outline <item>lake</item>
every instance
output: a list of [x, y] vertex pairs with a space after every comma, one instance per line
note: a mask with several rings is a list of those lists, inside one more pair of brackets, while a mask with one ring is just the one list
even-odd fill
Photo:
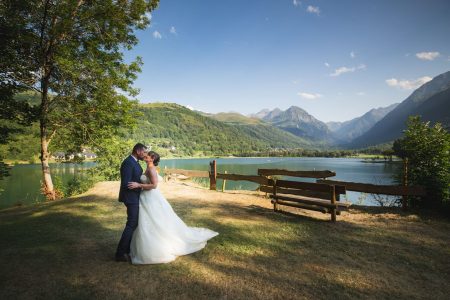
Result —
[[[402, 165], [394, 163], [376, 163], [366, 162], [357, 158], [292, 158], [217, 158], [217, 169], [219, 173], [223, 172], [252, 175], [257, 175], [257, 168], [278, 168], [292, 170], [330, 170], [336, 172], [335, 180], [352, 181], [364, 183], [383, 184], [394, 184], [393, 176]], [[42, 202], [44, 198], [39, 193], [41, 178], [41, 170], [38, 164], [30, 165], [17, 165], [11, 168], [11, 175], [0, 182], [0, 208], [8, 207], [19, 204], [25, 205]], [[82, 164], [71, 164], [67, 163], [51, 164], [51, 170], [53, 175], [60, 178], [63, 182], [67, 182], [75, 176], [86, 176], [84, 171], [96, 164], [91, 162], [86, 162]], [[160, 163], [161, 170], [165, 167], [196, 170], [208, 170], [210, 158], [203, 158], [199, 159], [163, 159]], [[377, 205], [371, 196], [353, 192], [347, 192], [347, 199], [352, 202], [367, 205]], [[227, 181], [225, 189], [239, 189], [254, 190], [259, 186], [254, 183], [243, 181]], [[200, 179], [196, 182], [207, 184], [207, 179]], [[222, 183], [219, 179], [216, 186], [221, 189]]]

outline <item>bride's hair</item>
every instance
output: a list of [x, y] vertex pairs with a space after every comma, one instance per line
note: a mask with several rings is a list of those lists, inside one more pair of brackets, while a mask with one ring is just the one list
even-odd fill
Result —
[[160, 155], [157, 153], [153, 151], [149, 151], [148, 154], [149, 156], [153, 158], [153, 162], [154, 166], [158, 166], [158, 165], [160, 161]]

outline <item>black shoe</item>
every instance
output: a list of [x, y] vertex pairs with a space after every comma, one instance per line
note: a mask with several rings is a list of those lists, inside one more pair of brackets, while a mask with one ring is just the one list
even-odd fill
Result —
[[122, 255], [117, 255], [115, 256], [115, 260], [118, 262], [129, 262], [130, 260], [130, 258], [128, 254], [124, 254]]

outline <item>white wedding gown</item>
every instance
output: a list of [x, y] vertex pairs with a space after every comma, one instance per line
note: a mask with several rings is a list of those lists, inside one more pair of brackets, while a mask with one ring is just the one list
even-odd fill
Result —
[[[207, 241], [217, 235], [218, 233], [205, 228], [188, 227], [176, 214], [169, 203], [158, 188], [150, 190], [145, 190], [140, 193], [139, 215], [138, 226], [134, 232], [131, 243], [131, 259], [133, 264], [152, 264], [167, 263], [175, 260], [177, 256], [189, 254], [202, 249], [206, 246]], [[145, 175], [141, 175], [141, 182], [148, 183], [149, 181]], [[162, 178], [158, 175], [161, 180]]]

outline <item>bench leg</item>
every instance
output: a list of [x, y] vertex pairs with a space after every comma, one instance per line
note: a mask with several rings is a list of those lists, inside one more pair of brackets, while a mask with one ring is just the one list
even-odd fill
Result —
[[336, 222], [336, 210], [337, 209], [333, 208], [331, 210], [331, 220], [332, 222]]

